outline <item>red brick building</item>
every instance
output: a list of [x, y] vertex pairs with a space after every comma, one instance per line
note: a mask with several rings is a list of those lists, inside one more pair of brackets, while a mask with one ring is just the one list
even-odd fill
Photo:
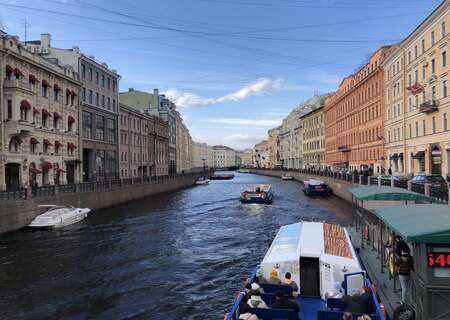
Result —
[[392, 50], [393, 46], [386, 46], [381, 48], [372, 55], [367, 63], [354, 74], [344, 78], [337, 91], [326, 99], [325, 104], [325, 163], [333, 169], [345, 168], [358, 170], [371, 168], [376, 173], [381, 172], [384, 158], [384, 141], [383, 132], [384, 110], [384, 73], [382, 67], [383, 61]]

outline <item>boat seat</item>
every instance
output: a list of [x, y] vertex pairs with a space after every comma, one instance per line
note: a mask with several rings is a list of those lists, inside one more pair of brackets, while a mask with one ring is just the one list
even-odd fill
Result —
[[[326, 302], [326, 303], [328, 309], [333, 310], [341, 311], [345, 310], [346, 304], [339, 298], [328, 298]], [[374, 304], [372, 300], [371, 299], [368, 303], [367, 307], [368, 309], [367, 310], [371, 313], [373, 313], [375, 310]]]
[[297, 316], [294, 310], [284, 309], [277, 309], [271, 308], [267, 309], [259, 308], [252, 308], [252, 313], [256, 315], [260, 320], [298, 320], [298, 314]]
[[278, 291], [282, 291], [283, 293], [284, 294], [289, 296], [292, 295], [292, 291], [293, 291], [291, 286], [283, 285], [270, 284], [264, 283], [260, 283], [260, 285], [264, 290], [265, 293], [275, 293]]
[[[344, 311], [326, 310], [319, 310], [317, 314], [317, 320], [341, 320], [343, 319]], [[364, 314], [358, 313], [353, 313], [352, 312], [353, 320], [358, 320], [356, 319]], [[380, 320], [380, 318], [376, 315], [372, 314], [371, 316], [369, 313], [371, 320]]]

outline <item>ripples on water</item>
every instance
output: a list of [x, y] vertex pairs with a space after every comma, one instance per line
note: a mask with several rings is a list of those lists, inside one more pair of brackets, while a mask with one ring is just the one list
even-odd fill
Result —
[[[213, 181], [208, 186], [198, 186], [145, 199], [113, 208], [94, 212], [86, 221], [57, 231], [21, 231], [0, 236], [0, 318], [13, 319], [222, 319], [224, 314], [232, 305], [235, 293], [240, 289], [242, 276], [249, 274], [262, 259], [280, 225], [298, 222], [301, 218], [324, 220], [339, 223], [349, 223], [351, 208], [337, 199], [312, 199], [304, 197], [299, 183], [275, 178], [236, 173], [236, 178], [228, 181]], [[248, 186], [257, 183], [270, 183], [274, 186], [275, 196], [273, 205], [241, 205], [238, 200], [241, 192]]]

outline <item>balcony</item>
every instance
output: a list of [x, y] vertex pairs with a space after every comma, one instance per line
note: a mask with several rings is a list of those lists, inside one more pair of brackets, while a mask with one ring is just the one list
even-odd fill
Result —
[[30, 122], [19, 120], [6, 120], [5, 123], [5, 132], [8, 134], [27, 134], [34, 130], [34, 124]]
[[338, 147], [338, 151], [341, 152], [349, 152], [351, 151], [351, 147], [350, 149], [347, 145], [342, 145]]
[[7, 89], [20, 89], [28, 91], [30, 93], [34, 93], [34, 91], [32, 85], [27, 81], [25, 81], [17, 79], [14, 79], [10, 80], [5, 80], [4, 83], [4, 88]]
[[430, 100], [428, 100], [420, 104], [420, 106], [419, 111], [422, 113], [430, 113], [438, 111], [438, 103], [436, 100], [432, 99]]

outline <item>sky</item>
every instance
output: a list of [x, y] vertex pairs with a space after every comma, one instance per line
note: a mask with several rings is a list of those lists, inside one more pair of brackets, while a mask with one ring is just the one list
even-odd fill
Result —
[[106, 63], [121, 74], [120, 91], [126, 91], [130, 88], [151, 92], [155, 87], [175, 101], [194, 140], [211, 144], [223, 144], [238, 149], [250, 148], [256, 143], [266, 138], [268, 129], [278, 126], [291, 110], [315, 94], [322, 94], [335, 91], [343, 78], [358, 69], [380, 46], [400, 41], [410, 33], [440, 4], [440, 0], [157, 0], [0, 0], [0, 23], [5, 31], [24, 40], [26, 29], [27, 40], [37, 40], [41, 33], [52, 33], [52, 46], [64, 48], [79, 46], [83, 53], [95, 56], [98, 61]]

